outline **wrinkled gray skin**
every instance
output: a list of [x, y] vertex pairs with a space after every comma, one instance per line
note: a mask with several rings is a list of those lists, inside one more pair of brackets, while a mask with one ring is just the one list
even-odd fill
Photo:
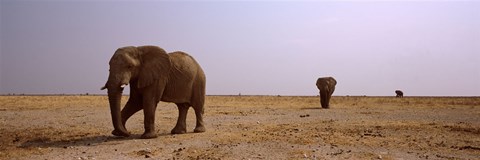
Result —
[[319, 90], [320, 94], [320, 101], [322, 108], [328, 109], [329, 107], [329, 103], [331, 96], [333, 93], [335, 89], [335, 84], [336, 86], [337, 82], [333, 77], [322, 77], [317, 79], [316, 85]]
[[396, 97], [401, 98], [403, 97], [403, 92], [400, 90], [396, 90], [395, 93], [396, 93]]
[[[145, 131], [140, 138], [156, 138], [154, 125], [156, 108], [159, 101], [172, 102], [176, 104], [179, 110], [179, 115], [176, 126], [171, 131], [172, 134], [179, 134], [186, 133], [186, 120], [187, 112], [190, 106], [195, 110], [196, 118], [196, 126], [193, 132], [205, 132], [203, 119], [205, 95], [206, 79], [204, 72], [198, 63], [188, 54], [181, 52], [175, 52], [167, 54], [163, 49], [155, 46], [146, 46], [134, 47], [130, 46], [117, 49], [109, 63], [110, 67], [108, 80], [102, 89], [108, 89], [108, 95], [113, 125], [114, 126], [113, 135], [127, 137], [131, 135], [125, 128], [126, 121], [135, 113], [143, 109], [144, 115], [144, 123]], [[126, 85], [130, 85], [130, 96], [124, 108], [120, 112], [120, 105], [123, 89]]]

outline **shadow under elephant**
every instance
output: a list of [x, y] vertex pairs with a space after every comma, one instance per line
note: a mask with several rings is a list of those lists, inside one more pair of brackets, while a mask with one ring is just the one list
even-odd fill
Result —
[[[94, 146], [105, 143], [110, 142], [118, 142], [132, 140], [140, 138], [142, 136], [139, 134], [137, 135], [132, 135], [128, 137], [121, 137], [110, 135], [105, 135], [87, 136], [79, 138], [68, 139], [58, 140], [51, 140], [51, 138], [47, 137], [39, 137], [27, 140], [25, 142], [21, 143], [20, 148], [49, 148], [47, 147], [56, 148], [67, 148], [75, 146]], [[159, 137], [162, 137], [172, 135], [172, 134], [165, 133], [163, 134], [159, 134]]]

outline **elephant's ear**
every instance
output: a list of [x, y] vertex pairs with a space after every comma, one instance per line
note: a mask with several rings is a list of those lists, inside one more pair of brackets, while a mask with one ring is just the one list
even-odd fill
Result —
[[160, 79], [166, 80], [170, 73], [171, 65], [171, 61], [169, 56], [166, 51], [161, 48], [154, 46], [142, 46], [138, 48], [141, 61], [141, 67], [138, 74], [138, 88], [142, 88], [150, 85]]
[[337, 82], [332, 76], [331, 80], [334, 86], [335, 84], [336, 86]]

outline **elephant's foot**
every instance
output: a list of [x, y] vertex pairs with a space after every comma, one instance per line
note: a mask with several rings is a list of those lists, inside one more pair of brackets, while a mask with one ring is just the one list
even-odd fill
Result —
[[113, 135], [118, 136], [125, 137], [129, 137], [130, 135], [130, 133], [126, 132], [119, 131], [117, 130], [113, 130], [112, 133]]
[[175, 128], [171, 130], [171, 134], [182, 134], [186, 133], [186, 129], [182, 129], [175, 127]]
[[199, 133], [207, 131], [206, 130], [204, 126], [197, 126], [194, 130], [195, 133]]
[[140, 137], [143, 139], [150, 139], [155, 138], [158, 136], [153, 132], [146, 132]]

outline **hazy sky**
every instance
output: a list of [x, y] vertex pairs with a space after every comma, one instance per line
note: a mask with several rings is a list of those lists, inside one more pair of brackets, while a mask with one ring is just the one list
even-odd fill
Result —
[[480, 96], [480, 1], [448, 2], [423, 2], [335, 1], [299, 2], [253, 1], [233, 2], [211, 1], [206, 2], [142, 1], [17, 1], [1, 0], [0, 51], [0, 94], [17, 93], [37, 94], [106, 93], [100, 90], [108, 76], [108, 61], [116, 49], [123, 46], [156, 45], [170, 51], [182, 50], [194, 56], [207, 74], [207, 94], [314, 95], [318, 94], [315, 84], [317, 77], [334, 76], [338, 82], [335, 95], [394, 95], [394, 89], [403, 89], [406, 96]]

